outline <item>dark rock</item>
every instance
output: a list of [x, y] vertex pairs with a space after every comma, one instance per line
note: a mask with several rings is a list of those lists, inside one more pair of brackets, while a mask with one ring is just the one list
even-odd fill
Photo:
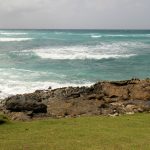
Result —
[[35, 97], [31, 98], [30, 96], [20, 95], [16, 95], [18, 96], [9, 97], [11, 98], [6, 99], [5, 105], [6, 109], [11, 111], [14, 112], [21, 112], [32, 111], [34, 113], [46, 113], [47, 111], [47, 106], [44, 104], [35, 99]]
[[48, 89], [51, 90], [52, 88], [50, 85]]
[[118, 86], [123, 86], [128, 85], [129, 81], [130, 80], [125, 80], [127, 81], [115, 81], [109, 82], [112, 84]]

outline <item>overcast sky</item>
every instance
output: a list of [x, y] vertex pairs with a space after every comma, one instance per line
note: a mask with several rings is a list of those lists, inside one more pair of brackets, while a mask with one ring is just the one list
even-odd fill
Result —
[[89, 28], [98, 29], [115, 29], [120, 28], [129, 29], [150, 29], [150, 0], [0, 0], [0, 28], [52, 28], [56, 29], [59, 28], [63, 29], [70, 28], [78, 28], [85, 29]]

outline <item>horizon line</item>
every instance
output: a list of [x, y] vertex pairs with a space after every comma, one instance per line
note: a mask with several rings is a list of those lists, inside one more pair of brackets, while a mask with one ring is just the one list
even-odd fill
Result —
[[140, 29], [136, 28], [138, 29], [130, 28], [115, 28], [117, 29], [111, 28], [113, 29], [109, 28], [0, 28], [0, 30], [150, 30], [150, 27], [149, 29], [145, 29], [141, 28], [142, 29], [138, 28]]

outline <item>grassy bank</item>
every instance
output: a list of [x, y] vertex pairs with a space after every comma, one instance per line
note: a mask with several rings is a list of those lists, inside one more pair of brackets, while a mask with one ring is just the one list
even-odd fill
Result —
[[61, 119], [58, 120], [56, 119], [41, 120], [29, 122], [16, 122], [8, 123], [0, 125], [0, 149], [3, 150], [99, 150], [103, 149], [108, 150], [132, 150], [136, 149], [141, 150], [141, 149], [148, 150], [150, 149], [150, 114], [137, 114], [132, 116], [122, 116], [113, 118], [111, 117], [88, 117]]

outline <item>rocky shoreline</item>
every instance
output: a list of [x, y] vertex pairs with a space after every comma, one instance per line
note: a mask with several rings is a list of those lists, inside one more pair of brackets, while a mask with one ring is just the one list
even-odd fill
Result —
[[118, 81], [107, 81], [99, 82], [95, 84], [90, 87], [67, 87], [55, 89], [42, 90], [38, 90], [33, 93], [12, 96], [5, 99], [1, 101], [0, 106], [0, 111], [8, 116], [14, 120], [28, 120], [36, 118], [52, 117], [53, 118], [72, 117], [76, 117], [86, 115], [88, 116], [93, 115], [98, 115], [117, 116], [123, 114], [132, 114], [140, 112], [150, 112], [150, 79], [141, 80], [139, 79], [130, 79], [132, 80]]

